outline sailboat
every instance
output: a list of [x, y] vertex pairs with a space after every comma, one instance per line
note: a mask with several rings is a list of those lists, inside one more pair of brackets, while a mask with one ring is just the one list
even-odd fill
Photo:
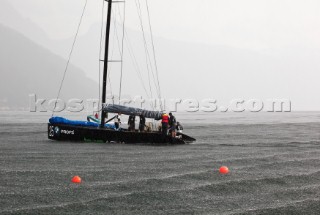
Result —
[[114, 117], [110, 119], [106, 119], [108, 113], [123, 114], [123, 115], [144, 117], [155, 120], [161, 120], [164, 114], [162, 111], [152, 111], [139, 108], [130, 107], [116, 104], [110, 104], [106, 103], [107, 83], [107, 77], [109, 57], [109, 41], [111, 21], [112, 6], [113, 2], [112, 0], [108, 0], [108, 12], [106, 26], [105, 49], [104, 64], [102, 88], [102, 95], [101, 102], [102, 100], [101, 120], [94, 119], [92, 117], [86, 121], [80, 121], [70, 120], [60, 117], [50, 117], [48, 125], [48, 138], [52, 140], [65, 141], [84, 141], [88, 140], [93, 141], [131, 143], [144, 143], [167, 144], [183, 144], [193, 142], [196, 140], [195, 139], [181, 132], [177, 132], [176, 136], [156, 130], [152, 130], [140, 132], [126, 129], [117, 129], [114, 125], [109, 123]]

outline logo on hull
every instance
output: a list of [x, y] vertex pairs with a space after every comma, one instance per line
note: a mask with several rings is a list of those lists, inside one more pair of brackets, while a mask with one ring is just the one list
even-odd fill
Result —
[[75, 133], [74, 130], [61, 130], [61, 134], [72, 135], [76, 134]]

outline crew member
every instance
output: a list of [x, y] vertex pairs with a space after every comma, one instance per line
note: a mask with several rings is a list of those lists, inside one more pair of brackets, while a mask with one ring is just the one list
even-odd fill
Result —
[[99, 117], [98, 113], [94, 113], [96, 114], [94, 115], [96, 119], [99, 119]]
[[135, 131], [135, 115], [130, 115], [128, 121], [128, 130], [131, 131]]
[[142, 132], [144, 131], [145, 124], [146, 122], [146, 117], [145, 119], [144, 115], [141, 114], [140, 117], [139, 127], [139, 131]]
[[177, 132], [182, 133], [183, 131], [183, 126], [179, 123], [181, 122], [177, 122], [177, 127], [176, 125]]
[[176, 137], [176, 120], [175, 115], [174, 117], [172, 113], [169, 113], [170, 119], [169, 118], [169, 123], [171, 135], [172, 137]]
[[116, 130], [119, 130], [121, 122], [121, 113], [119, 113], [114, 117], [114, 121]]
[[163, 135], [166, 136], [167, 134], [169, 119], [168, 113], [167, 115], [166, 113], [162, 115], [162, 128], [161, 130]]

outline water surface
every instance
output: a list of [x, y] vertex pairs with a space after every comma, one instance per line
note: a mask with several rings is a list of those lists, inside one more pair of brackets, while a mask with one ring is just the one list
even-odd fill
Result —
[[[185, 128], [185, 132], [198, 139], [194, 144], [175, 146], [162, 146], [92, 143], [56, 142], [47, 139], [46, 124], [49, 114], [36, 114], [21, 112], [0, 112], [0, 213], [5, 214], [211, 214], [319, 214], [320, 207], [320, 113], [312, 112], [282, 113], [257, 113], [177, 114], [178, 120], [182, 122]], [[79, 175], [84, 182], [79, 185], [69, 183], [73, 175]], [[228, 166], [231, 172], [227, 175], [219, 175], [218, 168], [223, 165]], [[79, 119], [80, 115], [72, 115], [71, 118]]]

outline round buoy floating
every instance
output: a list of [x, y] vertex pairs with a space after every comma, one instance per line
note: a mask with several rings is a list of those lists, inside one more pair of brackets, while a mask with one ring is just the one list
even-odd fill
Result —
[[229, 171], [228, 167], [224, 166], [220, 167], [220, 170], [219, 170], [221, 174], [228, 174], [229, 172]]
[[81, 179], [79, 176], [74, 176], [71, 181], [73, 183], [79, 183], [77, 184], [81, 183], [82, 180]]

